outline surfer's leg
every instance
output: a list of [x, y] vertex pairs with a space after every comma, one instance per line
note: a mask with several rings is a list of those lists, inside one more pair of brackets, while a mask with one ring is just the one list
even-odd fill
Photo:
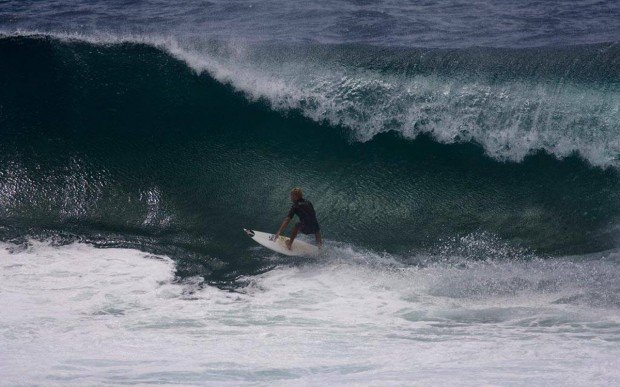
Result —
[[315, 234], [316, 242], [319, 248], [323, 247], [322, 246], [322, 240], [320, 231], [317, 231]]
[[289, 240], [287, 241], [286, 242], [287, 247], [290, 249], [292, 249], [292, 244], [297, 235], [300, 228], [300, 224], [299, 223], [295, 225], [293, 229]]

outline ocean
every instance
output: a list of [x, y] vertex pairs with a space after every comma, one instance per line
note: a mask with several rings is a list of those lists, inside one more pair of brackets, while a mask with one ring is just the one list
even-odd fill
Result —
[[[613, 1], [311, 1], [183, 1], [0, 1], [0, 321], [0, 385], [122, 385], [127, 384], [236, 385], [615, 385], [620, 381], [620, 23], [620, 3]], [[316, 258], [286, 258], [263, 248], [244, 235], [243, 227], [275, 233], [290, 205], [287, 192], [299, 185], [315, 206], [325, 242], [325, 254]]]

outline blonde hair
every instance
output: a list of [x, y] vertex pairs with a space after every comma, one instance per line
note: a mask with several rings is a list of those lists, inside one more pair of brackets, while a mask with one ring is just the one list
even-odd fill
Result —
[[299, 198], [303, 198], [303, 192], [301, 188], [297, 187], [296, 187], [291, 190], [291, 194], [292, 194], [298, 197]]

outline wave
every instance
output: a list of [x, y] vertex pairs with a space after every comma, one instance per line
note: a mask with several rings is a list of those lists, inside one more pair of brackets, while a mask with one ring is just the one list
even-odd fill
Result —
[[[535, 51], [493, 50], [419, 51], [351, 46], [249, 46], [193, 41], [191, 50], [172, 40], [137, 37], [24, 36], [0, 38], [0, 204], [0, 221], [7, 239], [23, 233], [76, 234], [174, 255], [176, 250], [187, 256], [187, 272], [203, 270], [201, 261], [209, 261], [208, 274], [225, 265], [231, 275], [248, 266], [242, 262], [250, 245], [241, 231], [242, 226], [271, 231], [286, 211], [286, 193], [293, 185], [302, 185], [319, 210], [320, 220], [330, 238], [377, 251], [402, 254], [434, 248], [450, 238], [486, 233], [544, 254], [564, 255], [606, 250], [618, 246], [620, 176], [616, 168], [594, 168], [573, 155], [560, 161], [544, 152], [532, 153], [541, 143], [557, 156], [581, 143], [578, 151], [593, 164], [614, 165], [611, 156], [617, 144], [615, 116], [605, 103], [618, 93], [612, 65], [618, 56], [614, 45], [585, 46], [583, 53], [601, 52], [585, 67], [585, 55], [577, 48], [558, 49], [546, 63], [556, 63], [558, 69], [527, 67]], [[513, 134], [490, 128], [482, 111], [493, 106], [506, 113], [510, 104], [492, 94], [509, 83], [523, 85], [528, 82], [546, 90], [555, 84], [556, 98], [545, 102], [583, 113], [585, 109], [568, 90], [586, 90], [599, 107], [597, 130], [561, 132], [554, 126], [521, 138], [520, 125]], [[432, 116], [437, 118], [404, 131], [397, 111], [409, 97], [398, 97], [407, 83], [417, 93], [414, 80], [434, 78], [444, 88], [443, 78], [461, 86], [469, 79], [488, 79], [489, 98], [459, 99], [449, 89], [446, 96], [460, 108], [449, 112], [456, 123], [464, 110], [476, 115], [480, 126], [452, 138], [453, 129], [440, 122], [449, 109]], [[425, 106], [446, 107], [432, 87]], [[566, 71], [559, 53], [574, 61], [574, 71]], [[530, 154], [517, 163], [496, 161], [519, 157]], [[530, 142], [519, 149], [513, 141]], [[339, 70], [342, 82], [332, 82]], [[378, 124], [390, 115], [390, 124]], [[512, 63], [508, 72], [501, 63]], [[479, 60], [483, 54], [495, 59]]]
[[368, 47], [286, 47], [287, 54], [278, 54], [282, 47], [220, 48], [206, 60], [192, 49], [166, 48], [198, 71], [204, 70], [222, 82], [227, 82], [253, 99], [265, 98], [272, 107], [281, 110], [297, 109], [312, 120], [350, 128], [351, 139], [367, 142], [381, 132], [393, 131], [411, 140], [421, 134], [428, 134], [441, 143], [473, 142], [481, 145], [489, 156], [499, 161], [522, 161], [526, 156], [541, 150], [560, 158], [576, 153], [596, 166], [618, 166], [620, 151], [620, 85], [617, 81], [619, 73], [620, 48], [614, 44], [555, 49], [508, 50], [504, 49], [424, 50], [392, 49]]
[[[57, 39], [103, 45], [129, 43], [147, 44], [161, 49], [181, 60], [198, 73], [206, 72], [220, 82], [231, 85], [251, 100], [264, 100], [273, 108], [282, 111], [296, 110], [315, 121], [348, 128], [353, 141], [368, 141], [380, 133], [392, 131], [412, 140], [423, 133], [442, 143], [472, 142], [482, 146], [487, 155], [497, 160], [518, 162], [541, 150], [560, 158], [576, 154], [596, 166], [618, 168], [620, 153], [620, 47], [614, 43], [548, 48], [501, 49], [493, 48], [449, 49], [415, 49], [349, 45], [295, 45], [202, 41], [195, 38], [183, 40], [171, 37], [102, 34], [88, 35], [51, 34]], [[33, 32], [11, 32], [8, 36], [32, 36]]]

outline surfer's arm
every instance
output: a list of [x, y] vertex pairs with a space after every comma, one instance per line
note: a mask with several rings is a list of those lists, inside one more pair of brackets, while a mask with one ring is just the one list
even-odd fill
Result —
[[289, 223], [291, 219], [289, 216], [285, 217], [280, 227], [275, 235], [274, 240], [278, 239], [278, 238], [283, 231], [285, 230]]

